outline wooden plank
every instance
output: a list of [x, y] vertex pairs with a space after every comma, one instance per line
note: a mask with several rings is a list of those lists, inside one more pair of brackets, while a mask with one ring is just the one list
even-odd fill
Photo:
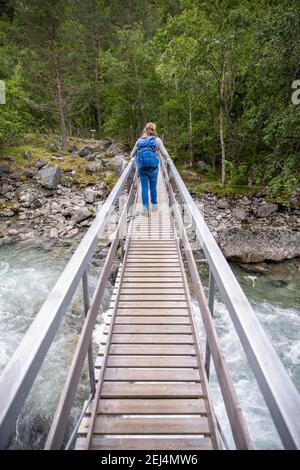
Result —
[[169, 308], [165, 306], [158, 308], [135, 308], [132, 306], [125, 308], [118, 305], [117, 315], [120, 316], [161, 316], [159, 317], [168, 316], [187, 316], [188, 312], [187, 308]]
[[172, 228], [172, 222], [170, 216], [170, 214], [165, 214], [164, 216], [159, 219], [160, 218], [153, 218], [155, 219], [150, 218], [144, 219], [146, 218], [135, 218], [132, 225], [138, 227], [150, 227], [152, 226], [157, 227], [168, 228]]
[[[169, 295], [170, 296], [174, 295], [173, 296], [177, 294], [182, 296], [185, 292], [184, 289], [176, 288], [166, 288], [162, 285], [160, 285], [160, 288], [153, 288], [152, 283], [147, 283], [148, 285], [142, 289], [138, 284], [134, 284], [136, 285], [130, 289], [124, 284], [122, 284], [121, 289], [121, 294], [124, 295], [135, 295], [133, 294], [142, 295], [149, 295], [154, 294], [159, 295], [162, 297]], [[118, 293], [117, 292], [117, 288], [114, 289], [114, 294]], [[183, 297], [186, 298], [186, 296]], [[153, 292], [150, 291], [152, 290]]]
[[150, 230], [152, 229], [158, 231], [164, 230], [162, 231], [169, 231], [172, 235], [172, 225], [171, 223], [167, 221], [166, 223], [162, 224], [159, 220], [155, 221], [150, 221], [149, 219], [148, 223], [145, 223], [138, 221], [132, 225], [133, 230], [133, 234], [135, 231]]
[[173, 232], [165, 232], [150, 230], [147, 230], [143, 231], [136, 231], [136, 232], [132, 234], [132, 239], [138, 240], [142, 240], [146, 242], [150, 242], [154, 239], [159, 239], [162, 241], [172, 241], [174, 237], [172, 233]]
[[184, 294], [176, 293], [172, 293], [170, 294], [166, 293], [162, 293], [160, 292], [159, 294], [147, 293], [146, 292], [141, 294], [135, 293], [129, 293], [124, 294], [123, 291], [120, 295], [119, 300], [122, 301], [156, 301], [156, 300], [160, 302], [173, 301], [177, 302], [178, 301], [185, 301], [186, 297]]
[[131, 237], [132, 240], [143, 240], [141, 241], [153, 240], [157, 239], [158, 240], [163, 239], [161, 238], [166, 237], [170, 240], [174, 240], [174, 236], [173, 231], [168, 228], [169, 227], [163, 228], [155, 227], [149, 226], [151, 227], [135, 227], [132, 232]]
[[[160, 226], [167, 229], [168, 228], [172, 227], [171, 226], [170, 220], [168, 220], [167, 221], [167, 216], [163, 216], [166, 220], [153, 219], [151, 220], [150, 218], [142, 220], [143, 219], [137, 219], [133, 222], [133, 226], [135, 226], [139, 228], [145, 228], [153, 226], [158, 227]], [[164, 223], [161, 222], [163, 221]]]
[[[149, 246], [150, 240], [149, 240], [145, 242], [149, 244], [147, 245], [142, 245], [138, 248], [136, 247], [132, 249], [132, 248], [129, 249], [134, 251], [137, 250], [143, 251], [141, 252], [145, 253], [147, 249], [155, 252], [156, 253], [160, 253], [160, 251], [165, 250], [165, 248], [158, 246], [160, 245], [154, 246]], [[172, 247], [172, 249], [167, 252], [171, 251], [174, 252]], [[162, 243], [165, 240], [161, 240]], [[170, 239], [169, 241], [171, 241]]]
[[[184, 286], [181, 275], [179, 276], [171, 276], [170, 278], [166, 275], [155, 277], [154, 272], [153, 274], [147, 273], [146, 277], [133, 277], [139, 274], [132, 274], [122, 280], [122, 289], [126, 288], [131, 289], [158, 288], [156, 292], [160, 292], [160, 289], [165, 289], [169, 288], [177, 291], [179, 288], [184, 290]], [[117, 280], [114, 286], [114, 292], [116, 292], [118, 287], [119, 282]]]
[[174, 369], [169, 370], [165, 369], [146, 369], [138, 368], [134, 369], [126, 368], [106, 368], [104, 378], [105, 381], [136, 381], [142, 382], [147, 381], [156, 382], [160, 381], [167, 382], [199, 382], [200, 380], [199, 371], [195, 369]]
[[[196, 437], [180, 438], [145, 438], [143, 439], [122, 437], [124, 438], [93, 438], [90, 447], [91, 450], [163, 450], [161, 449], [170, 450], [212, 450], [212, 443], [210, 437], [200, 438]], [[86, 449], [86, 438], [78, 438], [75, 447], [76, 450]]]
[[157, 309], [162, 310], [166, 308], [167, 309], [178, 309], [185, 308], [187, 304], [186, 305], [186, 301], [172, 301], [168, 300], [170, 301], [164, 301], [162, 306], [162, 301], [120, 301], [118, 304], [118, 309], [125, 308], [139, 309], [139, 308], [143, 309], [147, 308], [152, 309]]
[[148, 241], [132, 240], [130, 244], [130, 248], [137, 247], [145, 246], [146, 247], [158, 247], [156, 246], [165, 247], [171, 247], [175, 249], [176, 249], [176, 244], [175, 240], [169, 241], [158, 240], [160, 239], [156, 240], [152, 240], [151, 242]]
[[141, 259], [158, 259], [162, 258], [169, 259], [178, 259], [178, 253], [172, 250], [167, 252], [164, 250], [154, 250], [150, 252], [148, 251], [142, 250], [138, 251], [134, 250], [129, 250], [128, 255], [130, 259], [134, 258]]
[[[195, 355], [195, 348], [191, 345], [168, 345], [164, 344], [164, 345], [151, 344], [147, 345], [137, 344], [130, 344], [126, 345], [122, 344], [112, 344], [109, 349], [109, 353], [113, 355], [175, 355], [179, 356], [188, 355]], [[103, 345], [99, 346], [99, 351], [103, 351], [104, 349]]]
[[139, 267], [140, 265], [145, 266], [161, 266], [163, 267], [168, 266], [172, 267], [177, 266], [179, 266], [178, 259], [176, 258], [142, 258], [136, 257], [138, 258], [129, 258], [126, 264], [126, 266], [130, 267], [135, 266]]
[[154, 239], [168, 240], [172, 240], [173, 238], [173, 234], [171, 233], [164, 233], [156, 232], [146, 231], [142, 232], [140, 231], [132, 234], [132, 238], [137, 239], [143, 240], [147, 241], [148, 239], [150, 241]]
[[142, 272], [144, 273], [149, 272], [153, 272], [157, 273], [164, 272], [168, 273], [175, 272], [180, 273], [181, 271], [180, 267], [179, 266], [173, 267], [169, 267], [159, 266], [151, 267], [143, 266], [141, 267], [137, 265], [130, 265], [126, 265], [125, 269], [125, 273], [134, 272]]
[[[108, 414], [142, 414], [146, 415], [161, 414], [206, 414], [206, 409], [204, 399], [199, 398], [187, 399], [189, 398], [177, 399], [139, 399], [101, 399], [98, 406], [97, 413]], [[90, 409], [88, 409], [86, 415], [90, 414]]]
[[134, 263], [144, 262], [142, 263], [150, 262], [154, 262], [154, 263], [162, 261], [163, 262], [177, 262], [178, 264], [178, 256], [176, 255], [162, 255], [164, 254], [158, 255], [152, 255], [147, 256], [139, 254], [133, 254], [132, 256], [128, 256], [127, 261], [127, 263], [131, 263], [136, 262]]
[[[129, 248], [130, 252], [133, 251], [141, 251], [146, 252], [146, 250], [155, 252], [158, 251], [162, 251], [166, 253], [170, 252], [174, 252], [178, 253], [176, 246], [175, 244], [174, 246], [173, 240], [161, 240], [159, 244], [153, 244], [153, 241], [149, 240], [145, 241], [141, 244], [137, 239], [134, 246], [131, 244]], [[167, 242], [164, 246], [163, 242]]]
[[159, 239], [159, 235], [161, 232], [170, 234], [170, 238], [174, 238], [172, 229], [169, 225], [164, 226], [160, 226], [156, 224], [151, 224], [147, 225], [135, 224], [137, 225], [133, 225], [132, 230], [131, 236], [145, 232], [151, 232], [155, 233], [156, 237], [155, 236], [152, 238], [156, 239], [155, 238]]
[[108, 416], [100, 416], [96, 418], [94, 429], [94, 434], [166, 434], [198, 434], [209, 435], [208, 421], [206, 417], [191, 417], [187, 418], [183, 417], [178, 417], [170, 418], [164, 417], [138, 418], [122, 417], [118, 416], [114, 417]]
[[173, 234], [170, 232], [158, 232], [160, 231], [155, 232], [150, 230], [148, 231], [136, 231], [136, 232], [132, 234], [132, 238], [136, 240], [142, 240], [146, 242], [150, 242], [154, 239], [160, 239], [161, 241], [165, 240], [166, 241], [171, 241], [173, 238]]
[[[153, 367], [157, 368], [159, 367], [170, 368], [174, 367], [176, 368], [183, 367], [192, 368], [197, 367], [197, 362], [195, 356], [109, 356], [108, 358], [107, 367]], [[97, 356], [95, 363], [96, 367], [101, 367], [102, 356]]]
[[124, 398], [133, 397], [131, 398], [146, 397], [151, 398], [157, 397], [164, 398], [175, 397], [198, 398], [202, 397], [202, 388], [200, 383], [140, 383], [108, 382], [104, 381], [103, 384], [101, 396], [103, 398], [108, 398], [117, 397]]
[[113, 333], [124, 334], [178, 334], [191, 334], [192, 332], [191, 326], [187, 325], [175, 325], [165, 324], [163, 325], [159, 324], [155, 325], [149, 324], [138, 324], [140, 325], [132, 324], [115, 324], [113, 328]]
[[182, 276], [181, 272], [162, 272], [152, 271], [148, 272], [148, 271], [143, 272], [143, 274], [139, 274], [139, 272], [133, 271], [129, 271], [124, 274], [124, 277], [123, 282], [129, 279], [130, 282], [135, 282], [136, 278], [137, 280], [140, 275], [140, 282], [142, 282], [150, 278], [157, 282], [158, 280], [165, 279], [166, 282], [170, 282], [171, 278], [175, 280], [176, 278], [176, 282], [178, 282], [182, 280]]
[[165, 226], [167, 227], [161, 227], [154, 225], [144, 226], [138, 225], [134, 225], [133, 228], [131, 236], [143, 234], [152, 233], [157, 236], [152, 237], [155, 239], [155, 238], [159, 239], [160, 238], [160, 234], [164, 233], [169, 235], [171, 239], [175, 237], [173, 237], [173, 232], [171, 228], [172, 227]]
[[132, 238], [138, 239], [151, 240], [155, 238], [158, 238], [166, 240], [170, 240], [174, 237], [173, 236], [172, 232], [166, 231], [160, 231], [152, 229], [148, 229], [150, 230], [138, 230], [132, 233]]
[[140, 223], [133, 224], [133, 229], [135, 229], [137, 231], [155, 230], [158, 231], [167, 231], [171, 233], [172, 234], [173, 233], [171, 224], [167, 222], [168, 223], [163, 224], [159, 221], [149, 221], [149, 223], [148, 224], [144, 224]]
[[111, 344], [127, 344], [125, 345], [134, 344], [152, 344], [150, 345], [159, 344], [172, 344], [176, 345], [183, 344], [194, 344], [194, 339], [192, 335], [185, 334], [181, 335], [171, 334], [113, 334], [111, 340]]
[[137, 295], [139, 294], [143, 294], [147, 295], [152, 294], [184, 294], [185, 292], [183, 288], [165, 288], [160, 286], [160, 288], [155, 287], [155, 288], [150, 284], [145, 284], [141, 287], [135, 284], [131, 288], [126, 285], [126, 286], [123, 285], [121, 289], [121, 293], [122, 295], [127, 294], [131, 294], [133, 293]]
[[146, 256], [141, 254], [142, 253], [134, 253], [129, 258], [129, 262], [143, 262], [145, 263], [150, 261], [151, 262], [156, 262], [161, 261], [165, 262], [170, 261], [174, 262], [177, 261], [178, 263], [178, 257], [174, 254], [167, 255], [167, 254], [147, 255]]
[[144, 326], [148, 325], [152, 326], [153, 325], [157, 325], [160, 327], [163, 325], [169, 326], [176, 325], [190, 325], [190, 320], [188, 316], [157, 316], [159, 317], [153, 316], [121, 316], [117, 315], [115, 322], [115, 326], [120, 325], [144, 325]]
[[135, 252], [129, 251], [128, 256], [131, 262], [134, 259], [141, 260], [145, 260], [152, 259], [155, 261], [162, 259], [167, 260], [177, 260], [178, 262], [178, 254], [174, 252], [164, 252], [160, 251], [160, 252], [155, 251], [151, 253], [146, 253], [141, 251], [139, 252]]
[[[153, 235], [151, 238], [150, 234], [148, 237], [146, 234], [141, 235], [143, 236], [139, 235], [139, 237], [137, 234], [136, 239], [142, 239], [148, 241], [146, 240], [152, 241], [150, 240], [154, 238]], [[161, 240], [171, 240], [172, 237], [170, 236], [162, 235], [160, 236]], [[159, 238], [158, 237], [158, 235], [155, 235], [155, 238]]]
[[142, 284], [146, 284], [153, 283], [152, 287], [183, 287], [182, 276], [172, 276], [171, 279], [167, 276], [160, 276], [159, 278], [152, 275], [147, 276], [143, 276], [137, 277], [133, 275], [128, 276], [124, 276], [122, 284], [126, 288], [128, 284], [132, 286], [137, 285], [137, 287], [143, 287]]
[[174, 256], [178, 257], [178, 253], [176, 249], [170, 248], [158, 248], [160, 247], [154, 248], [148, 248], [145, 247], [141, 248], [129, 248], [129, 252], [128, 255], [131, 256], [142, 256], [146, 257], [151, 256], [156, 256], [160, 255], [165, 256]]

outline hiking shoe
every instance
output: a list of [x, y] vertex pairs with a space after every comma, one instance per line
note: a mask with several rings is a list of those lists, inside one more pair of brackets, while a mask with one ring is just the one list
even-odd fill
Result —
[[158, 211], [158, 204], [152, 204], [152, 211], [154, 212]]

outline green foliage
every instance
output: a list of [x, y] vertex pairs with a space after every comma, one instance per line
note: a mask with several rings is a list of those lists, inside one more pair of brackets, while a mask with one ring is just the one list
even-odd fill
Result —
[[[208, 162], [211, 166], [202, 171], [198, 191], [214, 187], [219, 191], [251, 191], [256, 186], [265, 186], [270, 198], [286, 204], [293, 185], [298, 184], [300, 172], [299, 152], [300, 105], [294, 106], [291, 101], [293, 80], [300, 79], [299, 57], [300, 53], [300, 0], [250, 0], [159, 0], [155, 2], [110, 0], [15, 0], [13, 17], [0, 16], [0, 78], [5, 80], [7, 88], [7, 105], [0, 105], [0, 143], [9, 143], [30, 130], [59, 133], [63, 118], [69, 135], [90, 136], [90, 129], [96, 129], [99, 136], [105, 134], [117, 137], [132, 147], [146, 122], [155, 121], [169, 151], [176, 156], [176, 163], [190, 164], [189, 169], [197, 169], [198, 159]], [[227, 185], [220, 187], [220, 115], [223, 119]]]
[[146, 42], [143, 30], [139, 25], [134, 28], [126, 27], [118, 32], [118, 44], [104, 53], [100, 54], [99, 63], [101, 74], [103, 80], [101, 90], [106, 107], [105, 121], [104, 128], [107, 134], [120, 137], [124, 140], [130, 142], [134, 141], [146, 122], [156, 118], [159, 95], [155, 72], [155, 53], [150, 42]]
[[111, 171], [107, 171], [105, 177], [104, 181], [108, 189], [111, 190], [113, 189], [118, 180], [118, 177], [115, 172]]
[[28, 106], [26, 104], [26, 98], [27, 96], [22, 87], [20, 81], [20, 69], [17, 67], [13, 76], [9, 79], [5, 80], [6, 96], [6, 102], [7, 103], [0, 105], [0, 144], [13, 142], [19, 137], [23, 135], [33, 122], [33, 119], [29, 112]]
[[197, 197], [201, 197], [204, 193], [204, 189], [202, 184], [198, 183], [200, 184], [193, 185], [192, 188], [193, 192], [195, 193]]
[[[267, 185], [267, 196], [269, 199], [282, 204], [289, 208], [290, 207], [290, 203], [289, 199], [298, 182], [299, 181], [295, 175], [295, 164], [296, 158], [288, 158], [285, 163], [280, 174], [272, 178]], [[299, 160], [299, 154], [298, 157]]]
[[227, 175], [226, 184], [229, 186], [247, 185], [248, 184], [247, 177], [248, 173], [248, 169], [246, 164], [238, 164], [231, 161], [226, 160], [225, 164], [226, 166], [226, 171]]

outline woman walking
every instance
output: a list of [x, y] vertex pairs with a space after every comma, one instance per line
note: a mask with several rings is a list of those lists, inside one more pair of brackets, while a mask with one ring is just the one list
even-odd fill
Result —
[[149, 121], [146, 125], [141, 136], [137, 141], [131, 153], [130, 158], [136, 156], [136, 161], [142, 189], [142, 215], [148, 216], [149, 206], [149, 186], [150, 188], [150, 193], [152, 210], [155, 211], [158, 209], [157, 193], [157, 183], [159, 160], [157, 154], [158, 150], [165, 157], [169, 157], [169, 155], [163, 144], [162, 140], [158, 137], [155, 124]]

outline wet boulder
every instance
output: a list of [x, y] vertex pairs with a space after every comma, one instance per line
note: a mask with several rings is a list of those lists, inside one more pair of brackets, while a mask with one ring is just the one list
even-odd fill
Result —
[[85, 202], [91, 204], [95, 203], [97, 194], [97, 192], [92, 190], [92, 189], [87, 188], [84, 192], [84, 198]]
[[269, 204], [265, 203], [267, 204], [263, 204], [258, 207], [257, 213], [256, 216], [262, 218], [267, 217], [274, 213], [278, 210], [278, 205], [276, 204]]
[[116, 155], [113, 159], [115, 165], [115, 169], [116, 173], [120, 176], [123, 172], [127, 165], [128, 164], [123, 155]]
[[106, 153], [107, 157], [113, 157], [122, 153], [122, 149], [121, 149], [120, 145], [113, 143], [107, 148]]
[[93, 216], [94, 215], [94, 211], [92, 209], [85, 206], [83, 207], [78, 207], [74, 209], [74, 224], [79, 223]]
[[97, 167], [95, 163], [91, 163], [93, 164], [86, 165], [85, 170], [86, 174], [90, 174], [92, 175], [96, 173], [97, 169]]
[[5, 176], [10, 174], [11, 172], [11, 171], [8, 165], [2, 164], [0, 166], [0, 176]]
[[84, 146], [84, 147], [80, 149], [79, 154], [82, 157], [87, 157], [87, 156], [92, 154], [93, 152], [92, 148], [89, 146]]
[[61, 178], [62, 171], [61, 170], [58, 166], [47, 165], [43, 167], [38, 171], [37, 180], [41, 186], [48, 189], [56, 189], [60, 182]]
[[45, 166], [48, 165], [48, 162], [44, 160], [40, 159], [36, 161], [36, 166], [38, 170], [39, 170]]

